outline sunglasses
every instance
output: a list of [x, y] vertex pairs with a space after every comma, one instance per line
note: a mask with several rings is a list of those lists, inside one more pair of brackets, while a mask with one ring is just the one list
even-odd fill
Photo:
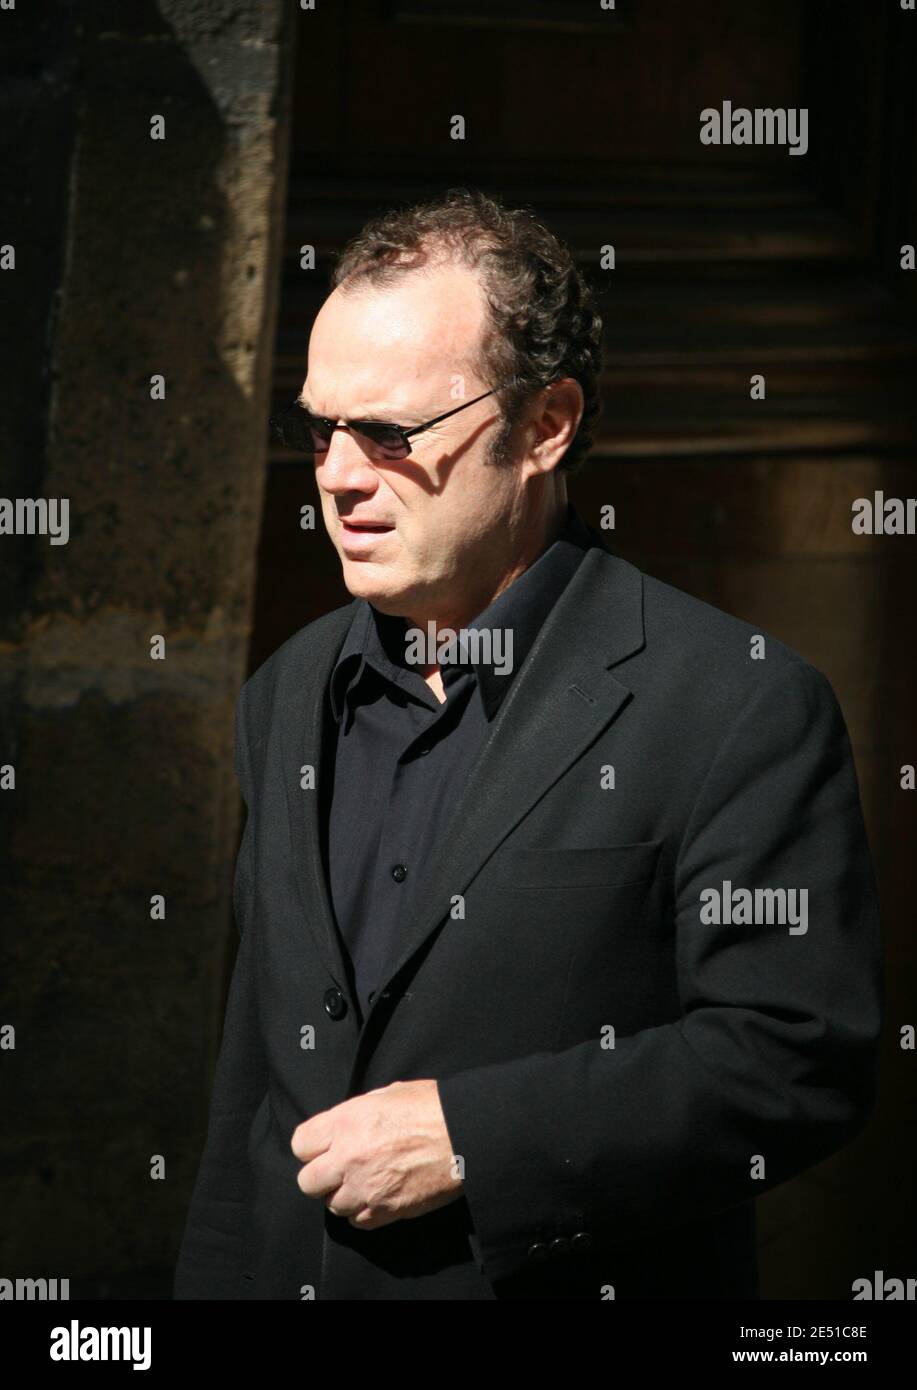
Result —
[[412, 437], [495, 392], [491, 390], [459, 406], [417, 426], [406, 428], [391, 423], [368, 420], [349, 420], [342, 425], [329, 418], [315, 415], [296, 400], [281, 414], [270, 417], [270, 428], [286, 447], [314, 456], [325, 453], [329, 448], [334, 430], [345, 429], [358, 436], [362, 445], [370, 458], [376, 461], [398, 460], [410, 454]]

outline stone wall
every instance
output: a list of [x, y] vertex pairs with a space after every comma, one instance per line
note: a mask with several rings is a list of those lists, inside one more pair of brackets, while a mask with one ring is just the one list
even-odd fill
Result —
[[[69, 540], [54, 546], [48, 536], [0, 536], [0, 764], [14, 768], [15, 788], [0, 792], [3, 952], [0, 1024], [15, 1027], [2, 1057], [7, 1123], [3, 1128], [4, 1207], [17, 1215], [0, 1230], [0, 1270], [9, 1275], [70, 1277], [72, 1297], [169, 1292], [171, 1268], [201, 1148], [222, 1006], [239, 804], [232, 763], [234, 699], [245, 676], [263, 485], [278, 246], [285, 189], [290, 67], [282, 0], [161, 0], [157, 3], [44, 5], [38, 18], [18, 11], [0, 16], [16, 69], [2, 102], [11, 176], [0, 242], [15, 246], [15, 264], [0, 279], [14, 329], [3, 334], [5, 396], [0, 495], [69, 499]], [[152, 916], [154, 895], [164, 898], [164, 917]]]

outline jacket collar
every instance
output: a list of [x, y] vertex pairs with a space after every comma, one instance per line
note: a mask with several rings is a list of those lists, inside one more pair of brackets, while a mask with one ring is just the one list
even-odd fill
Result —
[[[542, 625], [581, 562], [585, 553], [596, 544], [596, 538], [569, 503], [564, 526], [556, 540], [467, 626], [483, 633], [493, 629], [512, 634], [512, 663], [508, 672], [482, 659], [458, 660], [451, 669], [472, 669], [486, 717], [490, 722], [495, 716], [517, 671], [525, 660]], [[364, 599], [360, 599], [330, 678], [330, 698], [333, 717], [340, 724], [349, 701], [370, 667], [380, 676], [403, 689], [411, 674], [403, 658], [407, 629], [404, 619], [383, 614]], [[443, 667], [443, 679], [448, 684], [449, 667]], [[478, 654], [487, 648], [481, 643]]]

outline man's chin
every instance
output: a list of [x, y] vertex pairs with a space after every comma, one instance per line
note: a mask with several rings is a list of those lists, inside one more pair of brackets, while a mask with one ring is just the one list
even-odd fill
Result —
[[355, 562], [344, 558], [342, 566], [342, 577], [346, 588], [353, 597], [365, 599], [382, 612], [397, 614], [409, 600], [410, 591], [397, 584], [391, 574], [385, 572], [385, 567], [369, 562]]

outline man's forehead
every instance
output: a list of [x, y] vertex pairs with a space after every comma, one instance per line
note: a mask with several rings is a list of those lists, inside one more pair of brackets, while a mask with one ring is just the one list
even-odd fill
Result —
[[403, 423], [409, 423], [412, 410], [419, 422], [428, 403], [435, 406], [451, 392], [456, 374], [471, 374], [480, 336], [485, 304], [475, 275], [464, 266], [442, 266], [428, 272], [409, 273], [389, 287], [378, 287], [365, 284], [343, 291], [339, 286], [322, 305], [310, 338], [307, 377], [302, 396], [317, 411], [344, 410], [351, 418], [381, 415], [395, 420], [402, 406]]
[[390, 413], [401, 404], [406, 408], [421, 407], [424, 402], [438, 403], [442, 398], [447, 399], [454, 388], [457, 374], [476, 381], [470, 352], [450, 354], [435, 346], [428, 352], [382, 351], [355, 347], [351, 353], [324, 352], [320, 344], [311, 343], [309, 349], [307, 374], [302, 395], [315, 410], [322, 406], [346, 408], [348, 414], [368, 417], [378, 410]]
[[464, 356], [479, 342], [487, 307], [476, 277], [465, 267], [449, 267], [427, 273], [410, 272], [390, 286], [379, 287], [360, 283], [350, 289], [336, 288], [321, 307], [312, 330], [311, 343], [331, 361], [338, 355], [384, 353], [391, 356], [420, 357], [432, 355]]
[[355, 419], [375, 417], [379, 414], [395, 418], [400, 406], [405, 417], [437, 393], [442, 370], [425, 377], [414, 372], [409, 379], [391, 377], [386, 371], [376, 371], [370, 375], [344, 373], [341, 377], [313, 368], [311, 365], [298, 398], [320, 414], [327, 413], [327, 407], [339, 406], [340, 412]]

